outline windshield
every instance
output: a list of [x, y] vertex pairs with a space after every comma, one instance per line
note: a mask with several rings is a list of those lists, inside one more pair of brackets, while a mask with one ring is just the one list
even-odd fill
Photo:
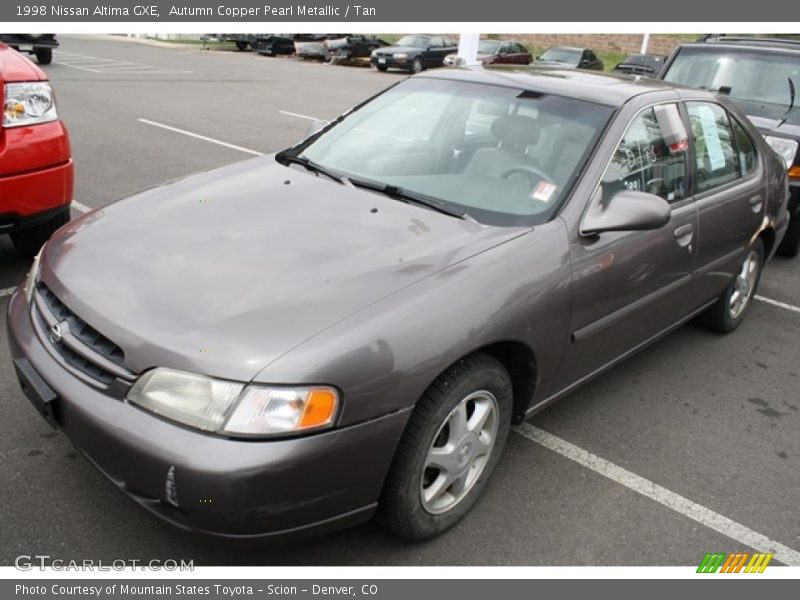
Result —
[[428, 46], [431, 39], [425, 36], [413, 35], [408, 35], [399, 39], [396, 45], [399, 46], [420, 47], [424, 48]]
[[501, 44], [501, 42], [489, 40], [484, 40], [479, 43], [478, 50], [478, 54], [494, 54], [498, 49]]
[[[746, 113], [750, 115], [777, 119], [782, 117], [790, 104], [790, 87], [788, 79], [792, 79], [800, 95], [800, 55], [784, 55], [776, 53], [755, 51], [694, 48], [683, 48], [678, 54], [663, 78], [668, 81], [724, 93]], [[795, 106], [800, 103], [800, 96], [795, 99]], [[793, 118], [799, 118], [796, 110]]]
[[545, 52], [540, 58], [540, 60], [564, 62], [569, 63], [578, 63], [581, 56], [581, 51], [576, 49], [558, 48], [554, 48]]
[[504, 226], [541, 223], [549, 220], [566, 194], [612, 112], [612, 108], [570, 98], [517, 89], [462, 82], [416, 78], [397, 85], [346, 116], [328, 130], [287, 152], [348, 178], [355, 185], [378, 184], [433, 199], [453, 210], [487, 224]]

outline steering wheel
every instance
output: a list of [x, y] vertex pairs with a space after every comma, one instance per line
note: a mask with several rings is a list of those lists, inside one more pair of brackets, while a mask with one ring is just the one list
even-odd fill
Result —
[[[499, 176], [502, 178], [509, 179], [514, 173], [521, 173], [527, 176], [530, 183], [537, 183], [543, 180], [552, 183], [552, 178], [539, 169], [528, 165], [518, 165], [505, 170]], [[531, 174], [536, 177], [535, 181], [530, 178]]]

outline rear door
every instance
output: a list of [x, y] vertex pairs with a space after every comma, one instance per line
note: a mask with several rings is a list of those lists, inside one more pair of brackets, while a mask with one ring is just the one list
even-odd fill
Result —
[[725, 288], [738, 269], [751, 238], [758, 231], [764, 215], [765, 197], [763, 178], [759, 176], [761, 166], [752, 140], [744, 127], [719, 104], [705, 101], [686, 101], [686, 107], [691, 129], [693, 161], [695, 165], [694, 198], [698, 211], [699, 231], [697, 266], [698, 292], [708, 299], [718, 296]]

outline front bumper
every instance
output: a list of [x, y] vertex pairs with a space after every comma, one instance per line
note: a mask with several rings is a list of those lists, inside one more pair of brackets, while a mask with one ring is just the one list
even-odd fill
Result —
[[117, 381], [106, 389], [85, 383], [69, 373], [32, 326], [30, 309], [20, 291], [9, 302], [7, 317], [12, 358], [26, 361], [58, 398], [51, 406], [53, 421], [94, 465], [136, 502], [174, 525], [208, 534], [232, 538], [296, 539], [364, 522], [371, 517], [400, 436], [409, 415], [408, 411], [393, 413], [368, 422], [305, 437], [266, 441], [233, 440], [197, 432], [161, 419], [113, 396], [110, 391], [121, 389]]
[[404, 69], [410, 69], [413, 61], [413, 58], [396, 58], [392, 56], [378, 56], [376, 57], [370, 57], [370, 61], [373, 66], [380, 67]]

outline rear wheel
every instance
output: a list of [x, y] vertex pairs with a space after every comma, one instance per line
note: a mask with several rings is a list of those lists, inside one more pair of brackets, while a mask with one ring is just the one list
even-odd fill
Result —
[[47, 65], [51, 64], [53, 55], [53, 50], [50, 48], [41, 48], [35, 50], [35, 54], [40, 65]]
[[759, 283], [764, 261], [764, 246], [762, 240], [758, 239], [748, 251], [736, 275], [724, 292], [714, 304], [698, 318], [699, 322], [713, 330], [723, 333], [733, 332], [742, 322], [751, 304]]
[[512, 408], [512, 386], [506, 369], [495, 359], [485, 354], [476, 354], [460, 361], [439, 377], [418, 401], [400, 442], [382, 494], [381, 503], [382, 521], [392, 532], [407, 539], [422, 540], [436, 535], [457, 523], [474, 505], [498, 461], [509, 432]]
[[22, 255], [29, 257], [33, 257], [38, 253], [42, 246], [57, 229], [68, 222], [70, 217], [69, 210], [66, 210], [35, 226], [11, 234], [11, 240], [17, 252]]
[[239, 51], [243, 51], [247, 49], [249, 45], [249, 42], [243, 41], [236, 41], [235, 43], [236, 47]]

